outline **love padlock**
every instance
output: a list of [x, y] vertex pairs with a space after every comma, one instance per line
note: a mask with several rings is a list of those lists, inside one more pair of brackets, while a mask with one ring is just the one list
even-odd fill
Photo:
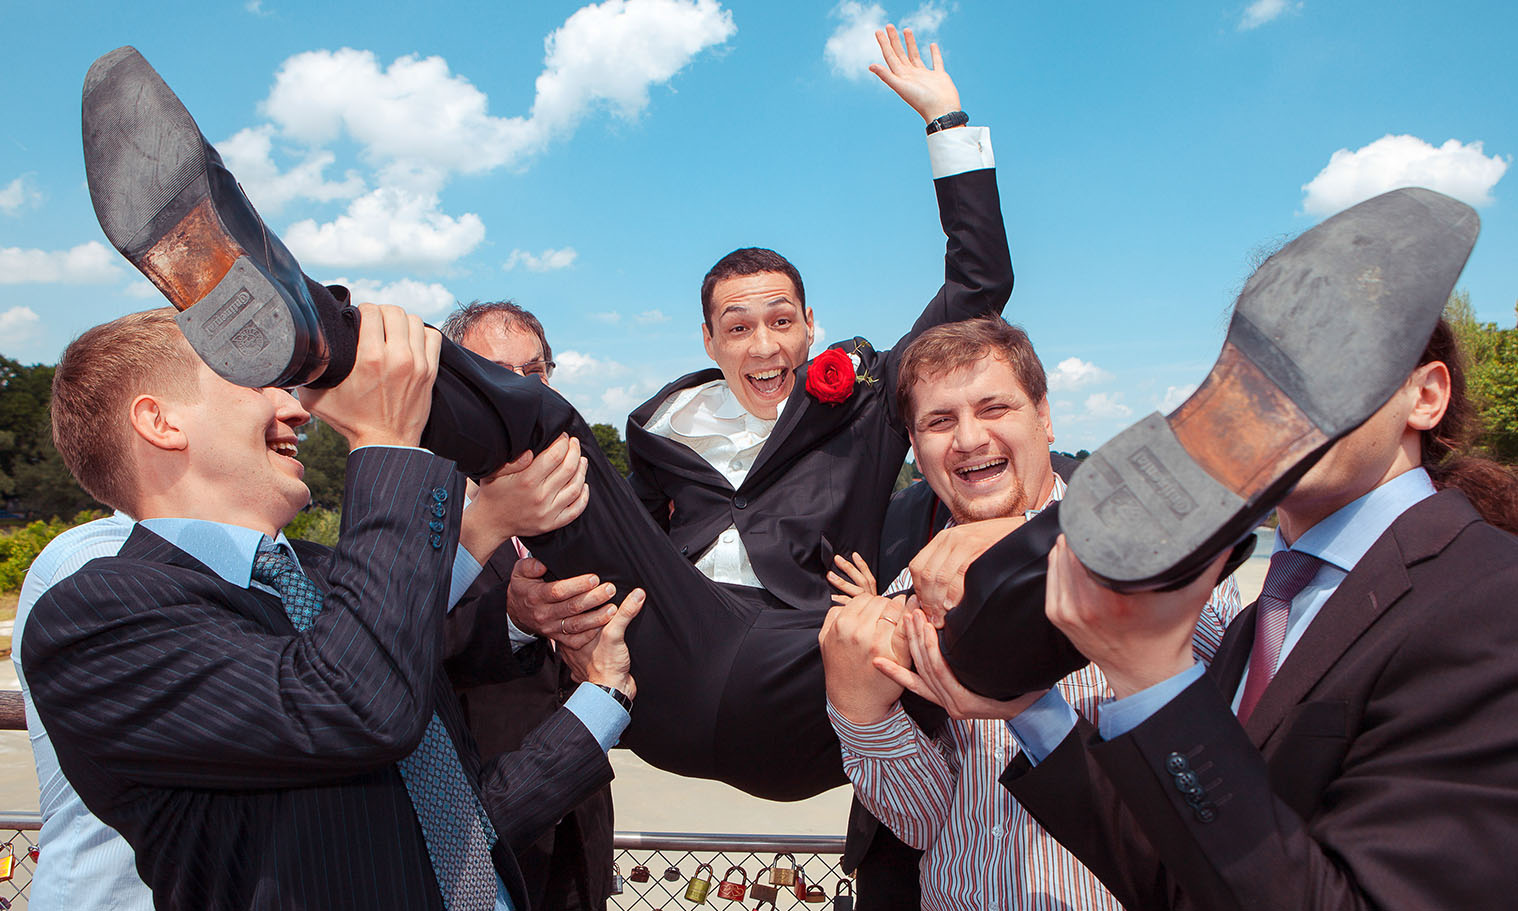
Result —
[[796, 896], [800, 901], [805, 901], [808, 890], [802, 865], [798, 863], [795, 869], [795, 875], [793, 887]]
[[[710, 889], [713, 871], [710, 864], [700, 863], [688, 884], [685, 894], [685, 900], [699, 904], [705, 903]], [[703, 879], [701, 874], [705, 869], [707, 876]]]
[[841, 879], [836, 888], [833, 903], [833, 911], [853, 911], [854, 905], [853, 887], [851, 881]]
[[35, 864], [39, 860], [40, 854], [40, 846], [36, 845], [32, 845], [27, 852], [31, 862]]
[[778, 887], [767, 881], [772, 873], [771, 868], [762, 868], [755, 876], [750, 888], [750, 897], [758, 901], [768, 903], [773, 907], [778, 895]]
[[819, 885], [811, 885], [806, 888], [805, 893], [800, 899], [806, 903], [819, 903], [826, 902], [828, 899], [825, 889]]
[[3, 846], [5, 851], [4, 855], [0, 857], [0, 881], [8, 881], [13, 878], [15, 870], [15, 861], [14, 850], [11, 844], [8, 843]]
[[625, 882], [618, 864], [614, 862], [611, 882], [610, 895], [617, 895], [623, 894], [625, 889]]
[[[771, 872], [769, 882], [776, 886], [793, 886], [796, 881], [796, 870], [797, 866], [795, 856], [790, 853], [777, 853], [772, 861]], [[789, 866], [780, 866], [781, 858], [789, 858]]]
[[645, 865], [635, 865], [632, 870], [628, 878], [631, 882], [644, 883], [649, 882], [651, 878], [649, 868]]
[[[717, 893], [718, 897], [729, 900], [743, 901], [746, 894], [748, 879], [746, 872], [742, 867], [736, 865], [729, 868], [724, 875], [723, 879], [718, 885]], [[730, 877], [736, 871], [741, 879], [737, 882], [730, 881]]]

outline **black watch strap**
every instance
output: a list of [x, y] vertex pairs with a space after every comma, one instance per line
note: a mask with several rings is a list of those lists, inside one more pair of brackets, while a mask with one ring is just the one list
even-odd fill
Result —
[[968, 115], [963, 111], [952, 111], [928, 123], [926, 127], [926, 133], [930, 135], [941, 130], [966, 125], [969, 121]]
[[630, 714], [632, 710], [633, 701], [629, 696], [617, 688], [604, 684], [592, 684], [605, 692], [609, 695], [625, 710]]

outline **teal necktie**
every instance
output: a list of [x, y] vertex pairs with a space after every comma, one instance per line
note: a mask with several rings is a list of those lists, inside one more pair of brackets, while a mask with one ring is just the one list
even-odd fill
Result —
[[[494, 911], [497, 876], [489, 853], [498, 837], [466, 776], [456, 749], [440, 717], [434, 711], [421, 742], [415, 751], [397, 764], [422, 828], [428, 852], [446, 911]], [[262, 550], [256, 555], [251, 578], [278, 591], [285, 611], [298, 632], [309, 630], [323, 607], [323, 595], [283, 549]]]

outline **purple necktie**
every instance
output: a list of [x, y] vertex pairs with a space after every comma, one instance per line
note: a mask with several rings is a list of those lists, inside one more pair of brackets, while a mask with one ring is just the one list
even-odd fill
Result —
[[1287, 548], [1272, 555], [1256, 609], [1256, 626], [1248, 674], [1237, 713], [1241, 724], [1246, 722], [1275, 673], [1286, 634], [1292, 600], [1315, 576], [1322, 561], [1313, 555]]

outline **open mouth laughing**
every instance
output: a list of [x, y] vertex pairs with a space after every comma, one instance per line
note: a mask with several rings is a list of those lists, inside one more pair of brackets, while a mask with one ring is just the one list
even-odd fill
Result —
[[997, 480], [1008, 468], [1008, 459], [1001, 457], [982, 460], [954, 469], [954, 474], [962, 480], [974, 484]]

